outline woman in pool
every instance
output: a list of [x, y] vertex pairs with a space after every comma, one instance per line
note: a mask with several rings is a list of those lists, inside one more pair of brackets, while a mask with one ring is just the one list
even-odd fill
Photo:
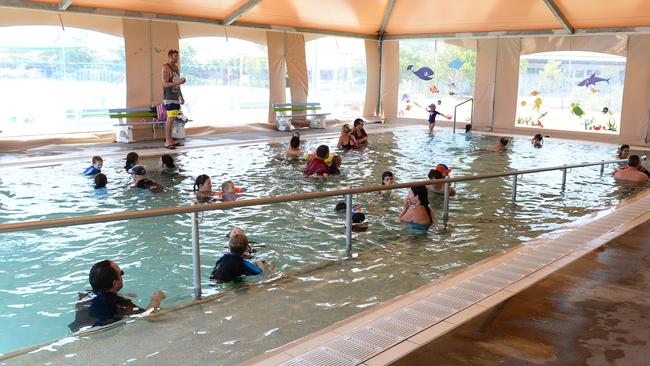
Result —
[[363, 127], [364, 127], [364, 120], [358, 117], [353, 124], [353, 128], [351, 136], [353, 136], [355, 140], [355, 147], [359, 148], [364, 147], [368, 144], [368, 135]]
[[617, 152], [617, 155], [618, 159], [628, 159], [630, 154], [630, 146], [626, 144], [622, 144], [624, 145], [621, 145]]
[[134, 167], [140, 165], [139, 159], [139, 155], [135, 152], [131, 152], [127, 154], [126, 158], [126, 162], [124, 168], [127, 173], [130, 173], [130, 170]]
[[407, 196], [404, 201], [402, 211], [399, 216], [400, 221], [408, 223], [411, 228], [413, 229], [426, 231], [433, 223], [433, 213], [429, 205], [427, 189], [423, 186], [416, 187], [411, 187]]
[[355, 137], [352, 134], [352, 129], [350, 128], [348, 124], [344, 124], [342, 127], [341, 133], [338, 142], [337, 147], [340, 148], [347, 149], [353, 149], [356, 143]]
[[197, 177], [194, 184], [193, 189], [196, 199], [200, 201], [207, 201], [213, 198], [214, 194], [212, 190], [212, 183], [210, 178], [207, 174], [202, 174]]

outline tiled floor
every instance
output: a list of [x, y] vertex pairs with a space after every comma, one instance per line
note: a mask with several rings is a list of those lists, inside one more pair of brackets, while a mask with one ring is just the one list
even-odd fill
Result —
[[[354, 321], [329, 327], [329, 332], [322, 332], [317, 339], [307, 339], [282, 348], [271, 355], [275, 361], [270, 363], [270, 358], [251, 359], [251, 364], [314, 365], [370, 365], [391, 363], [411, 353], [434, 340], [445, 333], [468, 322], [539, 282], [599, 247], [650, 218], [650, 195], [643, 195], [620, 208], [590, 223], [553, 239], [547, 239], [519, 247], [501, 256], [479, 264], [438, 284], [433, 284], [402, 296], [377, 309], [361, 314]], [[418, 364], [428, 364], [426, 354], [418, 359]], [[403, 365], [414, 364], [407, 362]]]

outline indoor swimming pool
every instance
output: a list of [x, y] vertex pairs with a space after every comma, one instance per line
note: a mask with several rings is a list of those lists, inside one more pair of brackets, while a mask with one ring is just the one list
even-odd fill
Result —
[[[368, 218], [368, 231], [354, 234], [353, 251], [358, 257], [341, 263], [345, 243], [343, 215], [333, 210], [340, 197], [200, 213], [201, 254], [204, 295], [228, 292], [209, 313], [215, 352], [222, 353], [224, 364], [237, 363], [295, 339], [461, 268], [612, 206], [646, 187], [616, 184], [611, 176], [612, 165], [601, 176], [597, 167], [569, 170], [566, 191], [561, 192], [562, 171], [526, 175], [519, 179], [517, 204], [511, 205], [512, 177], [455, 183], [458, 195], [450, 200], [450, 219], [447, 229], [442, 224], [442, 196], [431, 195], [431, 203], [439, 223], [424, 234], [411, 231], [397, 220], [407, 190], [395, 190], [388, 199], [369, 193], [354, 198]], [[215, 190], [226, 179], [247, 190], [240, 199], [347, 188], [380, 184], [381, 172], [391, 169], [398, 182], [426, 179], [427, 171], [440, 162], [452, 167], [452, 176], [469, 175], [615, 159], [613, 146], [548, 139], [542, 149], [534, 149], [528, 139], [516, 138], [507, 152], [489, 152], [482, 150], [494, 145], [499, 138], [477, 134], [469, 136], [441, 131], [429, 136], [425, 126], [371, 135], [371, 146], [363, 151], [335, 151], [343, 156], [342, 175], [323, 180], [302, 177], [305, 161], [288, 161], [282, 156], [287, 144], [271, 143], [192, 150], [174, 155], [180, 169], [175, 176], [156, 174], [157, 158], [141, 158], [150, 178], [164, 185], [165, 193], [157, 194], [128, 188], [131, 177], [123, 171], [124, 159], [105, 158], [103, 172], [109, 177], [107, 190], [93, 190], [92, 179], [80, 175], [91, 159], [35, 168], [6, 168], [0, 178], [0, 224], [195, 204], [191, 187], [197, 174], [210, 174]], [[125, 271], [123, 292], [135, 294], [134, 303], [146, 305], [152, 292], [159, 288], [167, 293], [164, 308], [192, 301], [191, 221], [188, 214], [0, 235], [0, 327], [7, 331], [0, 333], [0, 354], [67, 336], [78, 292], [88, 289], [88, 272], [92, 264], [102, 259], [114, 259]], [[243, 227], [251, 239], [263, 245], [257, 255], [275, 263], [274, 273], [247, 280], [243, 285], [213, 286], [207, 277], [227, 244], [225, 235], [232, 226]], [[311, 138], [304, 142], [304, 150], [314, 150], [320, 144], [336, 145], [337, 137]], [[147, 321], [129, 325], [130, 331], [147, 329]]]

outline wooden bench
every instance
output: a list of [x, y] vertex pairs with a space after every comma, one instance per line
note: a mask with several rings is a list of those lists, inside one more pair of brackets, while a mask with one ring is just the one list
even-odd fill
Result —
[[280, 131], [290, 131], [292, 128], [292, 123], [301, 122], [308, 122], [309, 128], [326, 128], [325, 119], [331, 113], [318, 113], [321, 109], [320, 103], [283, 103], [279, 104], [273, 104], [272, 107], [275, 114], [276, 129]]
[[[137, 108], [109, 109], [109, 118], [120, 120], [113, 126], [117, 127], [116, 136], [116, 141], [121, 142], [130, 143], [138, 141], [147, 140], [147, 137], [138, 136], [136, 126], [151, 126], [151, 135], [154, 140], [157, 139], [156, 127], [165, 125], [166, 120], [161, 121], [157, 120], [158, 115], [156, 111], [156, 107], [139, 107]], [[172, 137], [175, 139], [185, 139], [185, 131], [184, 126], [187, 121], [176, 117], [172, 130]], [[128, 122], [127, 119], [135, 119], [133, 118], [150, 119], [146, 121], [132, 122]]]

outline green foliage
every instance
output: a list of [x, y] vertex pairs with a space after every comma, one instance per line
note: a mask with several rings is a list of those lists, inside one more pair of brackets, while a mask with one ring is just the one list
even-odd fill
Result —
[[565, 78], [562, 71], [560, 67], [562, 61], [553, 60], [549, 60], [544, 67], [544, 68], [539, 74], [540, 82], [542, 90], [547, 91], [555, 91], [562, 88], [563, 82]]

